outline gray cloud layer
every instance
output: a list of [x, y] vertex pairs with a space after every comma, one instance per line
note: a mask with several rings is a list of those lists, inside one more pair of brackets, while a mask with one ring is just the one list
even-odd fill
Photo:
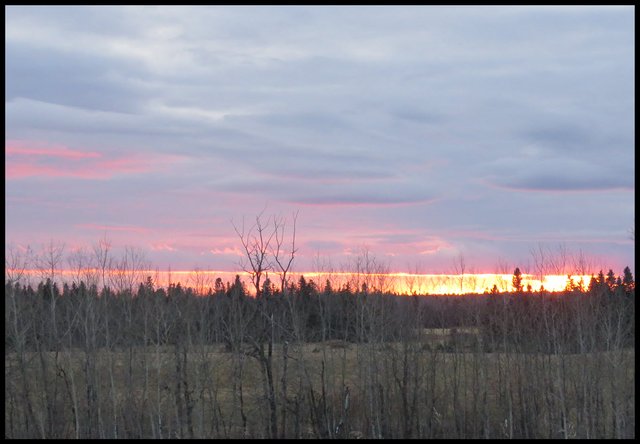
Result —
[[[64, 202], [67, 194], [79, 194], [74, 210], [83, 224], [105, 222], [150, 226], [158, 238], [182, 236], [167, 230], [158, 220], [178, 218], [169, 226], [191, 232], [187, 218], [167, 215], [167, 208], [192, 215], [191, 220], [248, 216], [267, 203], [276, 211], [299, 207], [322, 220], [309, 226], [309, 245], [347, 245], [348, 237], [325, 238], [340, 221], [360, 224], [360, 231], [374, 231], [380, 226], [413, 231], [420, 239], [443, 238], [457, 226], [491, 234], [500, 226], [525, 240], [550, 233], [519, 214], [530, 210], [560, 227], [571, 227], [574, 215], [559, 209], [576, 200], [575, 192], [592, 193], [576, 212], [595, 234], [616, 232], [623, 239], [634, 215], [634, 9], [628, 7], [6, 7], [6, 144], [44, 140], [76, 150], [98, 152], [114, 174], [97, 184], [86, 174], [56, 178], [41, 168], [35, 177], [23, 157], [8, 156], [7, 207], [7, 236], [27, 238], [26, 230], [44, 232], [39, 222], [21, 223], [37, 202]], [[462, 239], [450, 238], [441, 261], [469, 248]], [[600, 208], [615, 193], [625, 193], [624, 204], [603, 215]], [[516, 257], [521, 248], [505, 241], [496, 248]], [[83, 204], [98, 201], [104, 210], [87, 211]], [[230, 231], [225, 224], [210, 227], [213, 235]], [[81, 166], [69, 159], [65, 171]], [[71, 215], [54, 213], [62, 222]], [[46, 180], [46, 194], [37, 194]], [[66, 235], [62, 225], [53, 234]], [[124, 168], [124, 158], [135, 157]], [[544, 198], [522, 197], [540, 193]]]

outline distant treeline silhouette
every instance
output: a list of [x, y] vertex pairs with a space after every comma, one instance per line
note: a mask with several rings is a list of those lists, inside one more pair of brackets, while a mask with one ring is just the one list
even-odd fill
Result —
[[[229, 319], [244, 323], [248, 336], [268, 335], [278, 342], [292, 339], [294, 328], [301, 341], [309, 342], [336, 339], [352, 342], [366, 342], [372, 340], [390, 341], [406, 336], [405, 328], [408, 318], [416, 328], [477, 328], [481, 334], [476, 339], [482, 342], [484, 350], [509, 349], [508, 344], [518, 344], [517, 351], [553, 352], [553, 346], [538, 337], [544, 333], [541, 322], [545, 311], [553, 313], [566, 349], [581, 352], [602, 349], [603, 344], [596, 340], [601, 334], [596, 331], [589, 342], [585, 342], [578, 331], [585, 323], [595, 329], [607, 328], [611, 321], [605, 313], [623, 313], [622, 323], [625, 327], [624, 347], [632, 344], [634, 339], [633, 322], [635, 283], [629, 272], [624, 279], [616, 277], [611, 270], [607, 277], [601, 273], [593, 278], [587, 290], [568, 285], [564, 292], [528, 292], [522, 290], [510, 293], [472, 294], [463, 297], [437, 296], [400, 296], [367, 289], [366, 283], [354, 290], [348, 283], [334, 290], [328, 280], [321, 288], [312, 280], [307, 281], [303, 275], [283, 292], [274, 287], [267, 278], [258, 299], [249, 294], [238, 274], [233, 283], [224, 283], [218, 277], [214, 287], [202, 296], [192, 287], [175, 283], [166, 288], [156, 288], [150, 275], [134, 292], [127, 290], [116, 292], [105, 286], [100, 292], [95, 285], [88, 287], [84, 282], [59, 285], [48, 280], [39, 283], [36, 288], [18, 283], [6, 288], [6, 294], [12, 294], [21, 308], [19, 318], [25, 323], [22, 330], [35, 330], [33, 335], [25, 337], [24, 350], [46, 349], [55, 351], [61, 347], [80, 347], [85, 341], [82, 323], [78, 322], [79, 310], [90, 302], [113, 333], [110, 345], [120, 347], [150, 345], [139, 328], [163, 306], [165, 321], [156, 338], [163, 345], [174, 345], [181, 334], [187, 334], [204, 339], [209, 344], [224, 343], [230, 348]], [[14, 348], [9, 323], [6, 327], [6, 348]], [[99, 335], [95, 337], [97, 347], [106, 347], [106, 336]], [[266, 319], [278, 327], [272, 332], [264, 332]], [[53, 300], [57, 316], [49, 317]], [[367, 307], [366, 320], [359, 313], [363, 307]], [[385, 327], [372, 334], [370, 326]], [[53, 331], [65, 333], [63, 337], [53, 337]], [[505, 335], [508, 342], [494, 340]], [[505, 319], [512, 319], [511, 324], [504, 324]], [[419, 326], [412, 317], [421, 319]]]

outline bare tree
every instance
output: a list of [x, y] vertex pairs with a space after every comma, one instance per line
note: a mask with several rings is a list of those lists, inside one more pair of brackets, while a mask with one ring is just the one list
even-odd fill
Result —
[[128, 290], [131, 295], [137, 284], [143, 282], [144, 277], [143, 272], [149, 268], [144, 251], [140, 247], [126, 246], [124, 252], [121, 258], [115, 265], [112, 270], [110, 277], [112, 283], [115, 288], [120, 291]]
[[544, 246], [540, 243], [538, 243], [537, 247], [530, 249], [530, 253], [532, 257], [533, 261], [534, 268], [538, 277], [540, 281], [541, 285], [544, 285], [544, 278], [547, 273], [547, 268], [548, 266], [547, 259], [548, 254]]
[[25, 248], [18, 247], [11, 243], [7, 248], [5, 259], [5, 280], [12, 285], [21, 281], [25, 275], [28, 268], [32, 261], [32, 256], [33, 252], [29, 246]]
[[23, 310], [17, 305], [22, 301], [18, 301], [16, 297], [16, 290], [23, 278], [31, 260], [31, 251], [29, 247], [24, 250], [17, 248], [13, 245], [9, 245], [5, 260], [5, 276], [9, 299], [5, 299], [5, 319], [8, 325], [12, 325], [12, 332], [13, 336], [12, 340], [14, 348], [20, 353], [24, 350], [25, 332], [21, 326], [22, 321], [19, 317]]
[[583, 253], [581, 248], [578, 253], [572, 256], [573, 262], [573, 273], [579, 277], [578, 287], [581, 291], [585, 290], [588, 284], [584, 282], [584, 276], [585, 276], [594, 271], [594, 265], [592, 260]]
[[43, 245], [39, 255], [36, 256], [35, 262], [38, 269], [43, 280], [50, 279], [53, 283], [59, 271], [58, 268], [62, 260], [65, 247], [64, 243], [55, 243], [52, 239], [48, 244]]
[[320, 252], [316, 252], [312, 259], [312, 271], [317, 274], [318, 281], [322, 283], [326, 286], [328, 284], [330, 288], [337, 288], [338, 284], [335, 271], [330, 258], [320, 255]]
[[467, 288], [468, 288], [467, 292], [477, 293], [477, 289], [479, 282], [475, 267], [471, 266], [469, 270], [467, 281]]
[[101, 288], [107, 287], [107, 276], [112, 266], [112, 258], [110, 257], [111, 243], [107, 238], [106, 234], [93, 246], [94, 260], [96, 268], [100, 275], [101, 279]]
[[407, 267], [408, 271], [404, 278], [404, 284], [406, 288], [409, 295], [420, 294], [421, 292], [421, 285], [419, 285], [419, 281], [418, 276], [423, 273], [421, 272], [422, 266], [415, 262], [412, 266], [410, 263]]
[[[6, 337], [15, 352], [21, 386], [17, 395], [24, 410], [26, 419], [24, 432], [29, 436], [30, 426], [36, 424], [33, 404], [31, 400], [30, 379], [28, 375], [28, 363], [25, 352], [27, 337], [32, 329], [33, 319], [26, 307], [27, 301], [22, 301], [16, 294], [16, 290], [19, 286], [32, 259], [30, 247], [23, 249], [9, 244], [5, 259], [5, 266], [6, 292], [8, 296], [5, 300], [5, 313]], [[9, 375], [12, 368], [5, 357], [5, 374]], [[42, 437], [45, 431], [41, 429]]]
[[565, 243], [561, 243], [557, 245], [557, 249], [555, 253], [550, 253], [549, 258], [549, 262], [552, 272], [556, 275], [566, 276], [567, 272], [567, 267], [569, 259], [569, 253]]
[[191, 273], [189, 279], [194, 288], [199, 295], [204, 295], [213, 287], [211, 274], [209, 269], [206, 271], [201, 269], [200, 267], [196, 267]]
[[65, 246], [63, 243], [56, 243], [52, 240], [46, 245], [44, 245], [40, 253], [36, 258], [36, 265], [43, 280], [48, 280], [50, 283], [50, 310], [52, 327], [51, 336], [55, 342], [58, 338], [56, 312], [57, 296], [54, 291], [56, 281], [56, 277], [59, 271], [58, 268], [62, 260]]
[[[512, 272], [509, 264], [506, 260], [502, 258], [498, 258], [496, 265], [497, 273], [503, 276], [501, 277], [507, 276], [511, 276]], [[511, 283], [510, 280], [506, 280], [501, 278], [499, 281], [500, 285], [500, 290], [504, 292], [504, 291], [508, 291]]]
[[89, 287], [95, 286], [97, 288], [100, 278], [100, 272], [96, 266], [95, 268], [95, 263], [85, 248], [82, 247], [72, 252], [67, 258], [67, 261], [70, 267], [72, 274], [73, 280], [78, 286], [82, 281]]
[[[36, 257], [35, 262], [42, 279], [46, 281], [45, 285], [49, 307], [49, 319], [43, 317], [34, 329], [38, 348], [38, 355], [40, 367], [40, 378], [42, 382], [42, 400], [46, 416], [42, 421], [45, 425], [46, 437], [54, 437], [60, 424], [57, 417], [60, 413], [56, 407], [59, 394], [55, 381], [51, 376], [51, 368], [59, 370], [59, 352], [61, 345], [61, 339], [58, 329], [58, 312], [57, 303], [60, 296], [57, 286], [56, 278], [58, 274], [65, 247], [63, 243], [56, 243], [52, 240], [47, 244], [43, 245], [42, 249]], [[52, 363], [48, 352], [50, 351], [54, 351]]]
[[272, 268], [267, 257], [270, 250], [272, 239], [276, 235], [277, 229], [271, 229], [269, 221], [272, 217], [263, 220], [263, 211], [256, 217], [255, 222], [249, 229], [245, 231], [244, 217], [241, 228], [239, 228], [232, 222], [235, 232], [239, 237], [245, 253], [245, 257], [241, 260], [240, 265], [244, 271], [250, 274], [255, 290], [257, 299], [261, 296], [261, 289], [260, 285], [263, 274]]
[[[80, 249], [70, 255], [68, 259], [74, 275], [74, 282], [77, 286], [75, 292], [75, 312], [73, 318], [79, 325], [79, 339], [83, 338], [81, 345], [84, 356], [83, 370], [84, 376], [86, 400], [85, 419], [87, 438], [100, 437], [101, 424], [98, 403], [99, 405], [100, 388], [98, 372], [98, 334], [100, 323], [100, 311], [97, 306], [97, 283], [99, 279], [92, 268], [89, 256], [85, 253], [84, 249]], [[70, 350], [66, 350], [65, 356], [67, 360], [67, 372], [71, 388], [72, 399], [75, 405], [74, 413], [78, 412], [77, 407], [78, 401], [75, 390], [74, 372]], [[79, 427], [79, 414], [75, 418], [77, 434]]]
[[293, 228], [292, 226], [291, 248], [286, 250], [286, 252], [283, 251], [284, 245], [286, 221], [284, 218], [273, 218], [275, 238], [275, 245], [271, 249], [271, 253], [277, 267], [277, 271], [280, 276], [281, 284], [281, 292], [284, 294], [288, 286], [287, 274], [291, 269], [292, 264], [294, 260], [297, 249], [295, 245], [296, 237], [296, 223], [298, 215], [298, 210], [292, 216]]
[[461, 251], [454, 260], [453, 264], [456, 275], [457, 273], [460, 277], [460, 293], [464, 293], [464, 277], [466, 265], [464, 256]]

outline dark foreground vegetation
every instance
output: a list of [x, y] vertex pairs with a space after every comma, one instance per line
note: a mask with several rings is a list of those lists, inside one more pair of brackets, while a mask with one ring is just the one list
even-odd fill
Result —
[[526, 293], [469, 295], [462, 297], [388, 295], [362, 285], [332, 289], [329, 282], [318, 285], [303, 278], [281, 291], [266, 282], [256, 298], [249, 295], [239, 279], [230, 285], [220, 282], [205, 296], [178, 285], [157, 289], [150, 277], [136, 288], [115, 291], [83, 283], [62, 286], [46, 281], [32, 287], [9, 281], [5, 287], [5, 438], [217, 438], [234, 437], [281, 438], [635, 438], [635, 285], [631, 282], [593, 280], [588, 289], [569, 289], [562, 293]]

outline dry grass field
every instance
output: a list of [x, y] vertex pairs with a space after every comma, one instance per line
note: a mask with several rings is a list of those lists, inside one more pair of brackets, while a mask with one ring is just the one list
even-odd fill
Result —
[[[284, 436], [313, 438], [336, 435], [337, 424], [343, 423], [348, 437], [512, 437], [610, 437], [632, 433], [635, 415], [635, 383], [634, 350], [576, 355], [517, 354], [443, 351], [438, 345], [446, 344], [456, 334], [475, 335], [475, 330], [430, 329], [416, 342], [356, 344], [336, 340], [318, 343], [288, 344], [286, 357], [283, 344], [274, 344], [272, 362], [279, 430]], [[55, 397], [58, 434], [67, 438], [82, 437], [80, 433], [90, 421], [97, 437], [259, 437], [268, 437], [269, 408], [265, 374], [258, 360], [244, 353], [226, 352], [222, 346], [191, 346], [186, 354], [170, 346], [97, 351], [94, 362], [82, 350], [24, 354], [26, 373], [22, 372], [16, 354], [5, 354], [5, 428], [8, 434], [25, 426], [18, 423], [28, 416], [20, 397], [28, 396], [33, 413], [31, 426], [47, 436], [44, 428], [47, 397]], [[26, 379], [28, 394], [22, 386]]]

